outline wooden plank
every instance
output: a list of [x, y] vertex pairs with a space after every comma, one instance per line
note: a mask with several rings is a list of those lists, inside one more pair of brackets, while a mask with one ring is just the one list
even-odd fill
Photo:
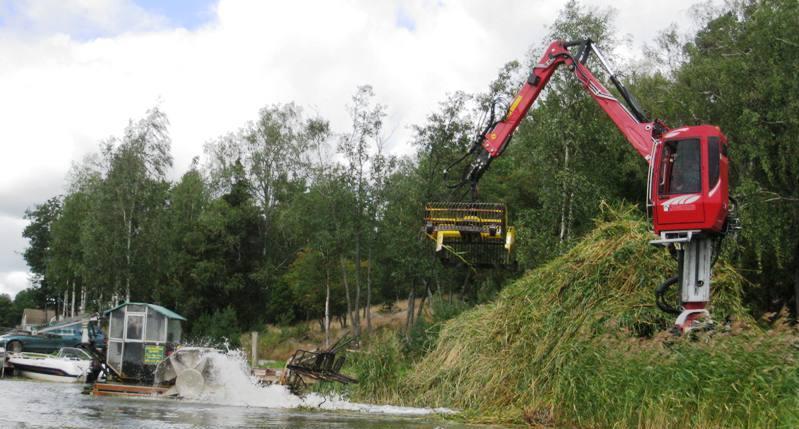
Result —
[[95, 383], [91, 392], [96, 395], [114, 395], [137, 396], [149, 396], [162, 394], [168, 390], [167, 388], [146, 386], [115, 384]]
[[123, 397], [121, 396], [128, 397], [152, 397], [152, 394], [135, 393], [125, 392], [112, 392], [100, 391], [93, 392], [93, 396], [106, 396]]

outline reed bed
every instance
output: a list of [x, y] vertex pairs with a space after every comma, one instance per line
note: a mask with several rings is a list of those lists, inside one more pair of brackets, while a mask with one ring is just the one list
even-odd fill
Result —
[[[495, 301], [464, 312], [444, 325], [433, 348], [412, 366], [399, 357], [400, 342], [386, 335], [378, 336], [354, 362], [372, 366], [371, 374], [363, 372], [364, 392], [353, 392], [358, 399], [414, 405], [451, 407], [462, 410], [464, 418], [477, 422], [523, 422], [540, 427], [635, 428], [690, 427], [799, 427], [799, 365], [797, 361], [797, 337], [793, 329], [784, 324], [766, 330], [753, 320], [741, 302], [742, 279], [726, 262], [717, 263], [714, 273], [712, 313], [716, 322], [715, 329], [678, 337], [668, 333], [674, 318], [654, 307], [654, 287], [675, 271], [676, 263], [664, 250], [647, 244], [651, 236], [644, 222], [629, 209], [604, 207], [595, 229], [566, 254], [537, 269], [505, 288]], [[374, 363], [387, 358], [386, 365]]]

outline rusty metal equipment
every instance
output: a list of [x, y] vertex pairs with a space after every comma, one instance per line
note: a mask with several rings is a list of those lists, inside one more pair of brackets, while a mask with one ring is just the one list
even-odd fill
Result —
[[285, 371], [279, 383], [287, 386], [292, 393], [300, 396], [307, 386], [306, 379], [317, 381], [331, 381], [345, 384], [358, 383], [355, 379], [341, 374], [340, 371], [345, 362], [346, 358], [341, 352], [354, 341], [353, 337], [346, 336], [341, 338], [332, 346], [327, 349], [315, 351], [297, 350], [287, 362]]
[[462, 263], [475, 267], [499, 267], [508, 266], [513, 263], [513, 251], [515, 240], [515, 229], [508, 225], [506, 205], [501, 203], [461, 202], [433, 202], [425, 204], [424, 229], [425, 234], [436, 243], [435, 251], [442, 262], [453, 264]]

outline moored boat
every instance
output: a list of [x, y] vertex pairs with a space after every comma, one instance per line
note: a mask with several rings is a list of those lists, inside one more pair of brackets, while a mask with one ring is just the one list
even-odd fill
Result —
[[92, 357], [82, 349], [66, 347], [60, 349], [57, 355], [52, 355], [26, 352], [9, 355], [8, 361], [14, 368], [14, 373], [21, 376], [44, 381], [73, 383], [78, 382], [84, 382], [92, 366]]

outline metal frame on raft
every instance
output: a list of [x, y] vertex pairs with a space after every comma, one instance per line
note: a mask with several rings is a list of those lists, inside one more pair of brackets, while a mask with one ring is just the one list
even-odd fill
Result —
[[515, 242], [515, 229], [508, 225], [506, 205], [501, 203], [467, 202], [432, 202], [425, 205], [425, 219], [424, 233], [436, 243], [435, 253], [445, 263], [454, 264], [461, 263], [474, 267], [498, 267], [513, 265], [513, 250]]
[[340, 371], [345, 362], [345, 356], [337, 354], [344, 350], [348, 345], [354, 341], [354, 337], [344, 336], [327, 349], [314, 351], [296, 350], [292, 357], [287, 361], [284, 373], [278, 383], [288, 386], [292, 393], [299, 395], [303, 394], [307, 386], [305, 378], [317, 381], [332, 381], [344, 384], [358, 383], [356, 379], [343, 375]]

